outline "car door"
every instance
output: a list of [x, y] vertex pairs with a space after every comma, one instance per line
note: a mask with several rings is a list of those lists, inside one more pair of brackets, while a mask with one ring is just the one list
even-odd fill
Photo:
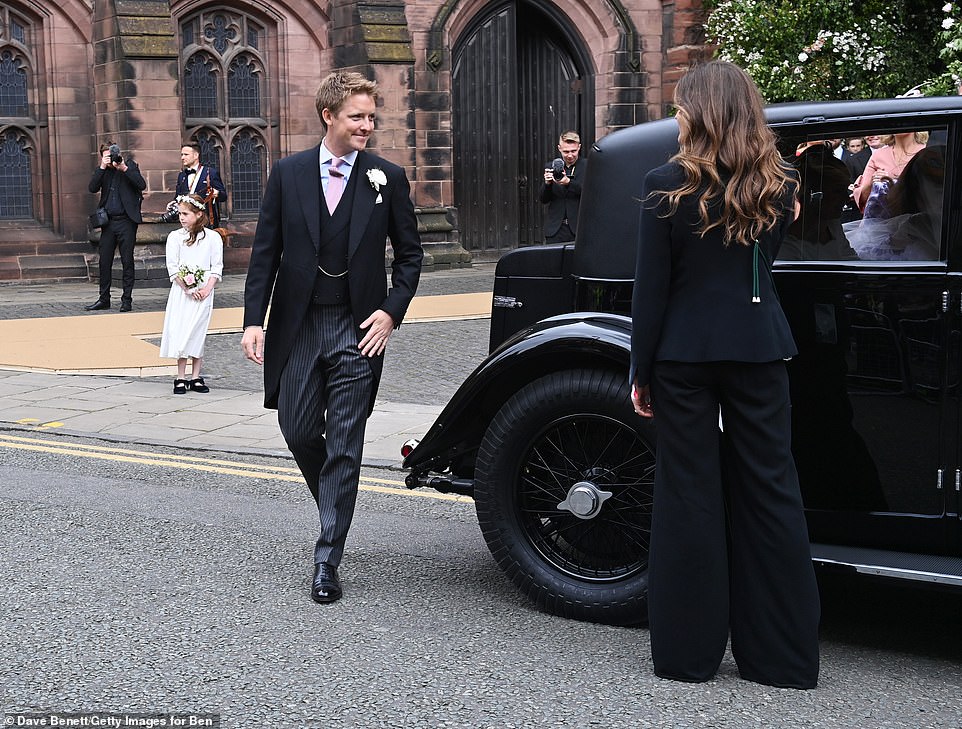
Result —
[[[958, 464], [957, 348], [960, 298], [959, 277], [949, 275], [949, 238], [945, 171], [951, 122], [947, 119], [937, 121], [892, 117], [781, 134], [780, 143], [800, 178], [800, 213], [773, 268], [778, 291], [800, 353], [789, 364], [793, 409], [793, 448], [813, 544], [931, 554], [949, 554], [957, 552], [955, 472]], [[832, 141], [881, 136], [896, 144], [893, 134], [910, 134], [924, 146], [862, 211], [850, 196], [856, 174], [838, 158]]]

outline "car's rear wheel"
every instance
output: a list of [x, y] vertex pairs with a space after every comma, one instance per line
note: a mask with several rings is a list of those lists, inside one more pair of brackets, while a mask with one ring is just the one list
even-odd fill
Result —
[[506, 402], [489, 426], [478, 452], [474, 494], [480, 527], [491, 552], [511, 580], [542, 609], [566, 617], [615, 624], [639, 624], [647, 620], [647, 571], [654, 470], [654, 431], [651, 423], [632, 413], [625, 376], [603, 370], [569, 370], [550, 374], [526, 385]]

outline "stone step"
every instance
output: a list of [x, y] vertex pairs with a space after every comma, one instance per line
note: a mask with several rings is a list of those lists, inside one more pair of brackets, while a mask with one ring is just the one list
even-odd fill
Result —
[[65, 240], [61, 238], [56, 238], [51, 240], [41, 240], [35, 239], [24, 241], [0, 240], [0, 256], [29, 255], [38, 255], [72, 253], [84, 254], [95, 250], [88, 241], [81, 241]]
[[5, 282], [18, 281], [34, 283], [77, 282], [89, 281], [88, 269], [86, 255], [78, 253], [61, 253], [45, 255], [0, 255], [0, 280]]

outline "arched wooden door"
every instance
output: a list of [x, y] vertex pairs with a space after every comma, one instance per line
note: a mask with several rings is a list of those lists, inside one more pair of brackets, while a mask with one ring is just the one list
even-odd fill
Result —
[[573, 33], [551, 3], [545, 6], [518, 0], [501, 4], [477, 19], [454, 46], [452, 70], [452, 121], [454, 152], [454, 186], [463, 246], [474, 255], [496, 255], [511, 248], [543, 243], [542, 225], [543, 207], [539, 199], [545, 163], [558, 156], [556, 147], [559, 133], [570, 128], [580, 131], [585, 152], [593, 132], [587, 94], [584, 50], [576, 47]]

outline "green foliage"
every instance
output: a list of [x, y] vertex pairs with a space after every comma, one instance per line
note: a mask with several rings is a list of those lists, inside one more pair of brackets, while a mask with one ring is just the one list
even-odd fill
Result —
[[713, 3], [706, 25], [707, 42], [717, 45], [717, 57], [733, 62], [750, 72], [768, 102], [886, 97], [903, 93], [937, 74], [944, 68], [928, 39], [939, 36], [943, 8], [930, 0], [766, 0], [722, 0]]

